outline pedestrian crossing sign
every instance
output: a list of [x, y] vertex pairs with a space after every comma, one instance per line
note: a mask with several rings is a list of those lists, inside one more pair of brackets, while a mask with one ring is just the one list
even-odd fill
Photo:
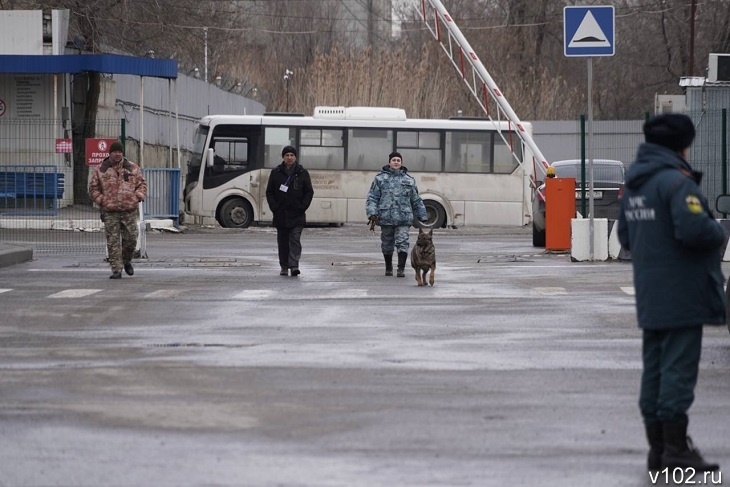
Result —
[[565, 6], [564, 11], [564, 56], [572, 57], [614, 56], [615, 52], [615, 18], [613, 6], [594, 6], [590, 7], [580, 6]]

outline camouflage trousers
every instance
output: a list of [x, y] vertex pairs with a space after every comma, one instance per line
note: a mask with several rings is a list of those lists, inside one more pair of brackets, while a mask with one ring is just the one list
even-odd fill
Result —
[[105, 212], [104, 216], [105, 230], [107, 245], [108, 258], [113, 272], [121, 272], [122, 268], [125, 263], [130, 263], [134, 254], [139, 234], [138, 221], [138, 210], [123, 212]]
[[395, 247], [399, 253], [404, 252], [408, 253], [409, 247], [409, 231], [410, 225], [404, 225], [400, 226], [381, 226], [381, 247], [383, 254], [392, 255]]

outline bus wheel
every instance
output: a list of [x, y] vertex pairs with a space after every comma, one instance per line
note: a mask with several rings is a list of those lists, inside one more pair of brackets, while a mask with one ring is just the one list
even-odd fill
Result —
[[424, 225], [430, 226], [434, 228], [441, 228], [445, 227], [446, 223], [446, 213], [442, 205], [434, 201], [430, 200], [425, 200], [424, 204], [426, 208], [428, 221]]
[[228, 200], [221, 206], [219, 216], [219, 221], [222, 226], [228, 228], [247, 228], [253, 221], [253, 211], [250, 204], [245, 200], [241, 198], [234, 198]]

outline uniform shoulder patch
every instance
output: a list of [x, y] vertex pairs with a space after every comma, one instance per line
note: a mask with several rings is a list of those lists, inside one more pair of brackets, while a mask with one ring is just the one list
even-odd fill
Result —
[[686, 200], [687, 207], [690, 212], [694, 214], [699, 214], [704, 212], [702, 205], [699, 198], [695, 195], [687, 195]]

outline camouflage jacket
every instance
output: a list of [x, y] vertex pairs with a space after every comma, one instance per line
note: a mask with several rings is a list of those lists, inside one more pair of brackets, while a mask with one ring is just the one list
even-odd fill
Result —
[[104, 211], [116, 212], [137, 210], [139, 203], [146, 198], [147, 190], [147, 184], [138, 165], [124, 158], [119, 164], [114, 164], [107, 158], [94, 171], [89, 186], [89, 194], [93, 202], [97, 204]]
[[387, 164], [374, 179], [367, 197], [366, 206], [367, 217], [378, 216], [378, 225], [395, 226], [412, 225], [415, 213], [419, 221], [427, 221], [427, 214], [424, 203], [419, 195], [415, 179], [407, 174], [407, 170], [404, 166], [394, 172]]

